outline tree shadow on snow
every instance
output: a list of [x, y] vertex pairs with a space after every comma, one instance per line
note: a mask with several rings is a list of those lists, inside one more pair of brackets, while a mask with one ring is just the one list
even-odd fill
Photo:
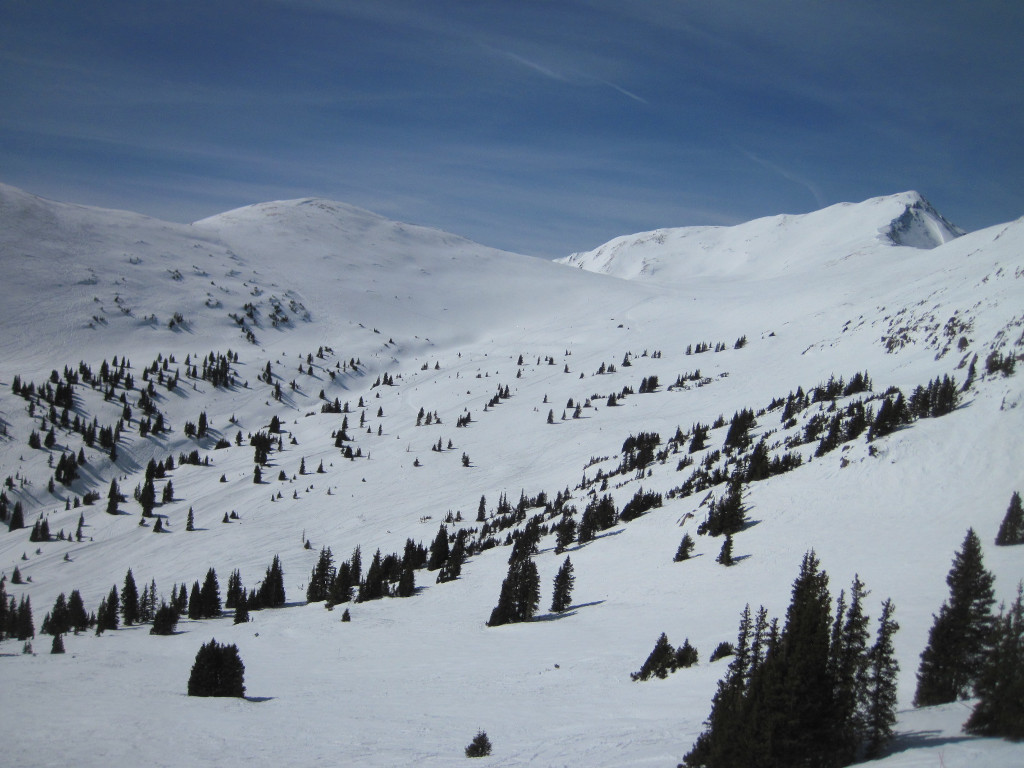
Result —
[[943, 735], [937, 730], [923, 730], [898, 733], [894, 736], [884, 754], [889, 755], [896, 754], [913, 749], [937, 747], [973, 740], [977, 737], [966, 735]]
[[536, 622], [547, 622], [560, 620], [575, 615], [579, 609], [590, 607], [602, 604], [605, 600], [598, 600], [591, 602], [571, 605], [567, 610], [561, 613], [548, 613], [534, 617], [531, 621]]
[[263, 696], [246, 696], [242, 698], [251, 703], [262, 703], [273, 700], [277, 697]]

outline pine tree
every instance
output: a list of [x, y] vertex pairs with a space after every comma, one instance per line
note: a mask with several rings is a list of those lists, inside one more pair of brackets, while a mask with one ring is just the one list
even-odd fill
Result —
[[334, 576], [333, 557], [330, 547], [322, 547], [317, 563], [311, 574], [306, 594], [307, 602], [316, 602], [326, 600], [329, 596]]
[[265, 577], [259, 588], [257, 596], [259, 608], [274, 608], [283, 606], [285, 602], [285, 590], [283, 582], [283, 571], [280, 561], [279, 556], [275, 555], [271, 565], [267, 569]]
[[186, 531], [190, 532], [195, 530], [194, 523], [194, 516], [193, 509], [194, 508], [190, 507], [188, 512], [186, 526]]
[[652, 675], [661, 679], [665, 679], [669, 672], [674, 672], [676, 668], [676, 651], [669, 642], [666, 634], [662, 632], [653, 649], [645, 661], [640, 670], [630, 675], [632, 681], [644, 681], [649, 679]]
[[221, 612], [221, 601], [219, 589], [219, 585], [214, 568], [211, 567], [207, 573], [203, 585], [200, 590], [199, 597], [201, 618], [215, 618], [219, 616]]
[[735, 563], [732, 553], [733, 546], [733, 542], [731, 533], [726, 533], [725, 538], [716, 562], [729, 567]]
[[245, 692], [244, 677], [244, 666], [235, 645], [220, 645], [214, 639], [202, 646], [197, 655], [190, 674], [187, 691], [189, 696], [214, 696], [243, 697]]
[[1011, 498], [1010, 504], [1000, 526], [994, 543], [1001, 546], [1024, 544], [1024, 510], [1019, 492], [1015, 491]]
[[416, 591], [415, 580], [415, 571], [410, 565], [403, 566], [395, 594], [395, 596], [403, 598], [414, 596]]
[[682, 539], [673, 559], [674, 562], [680, 562], [684, 560], [689, 559], [695, 546], [695, 542], [688, 532], [686, 533]]
[[87, 613], [79, 590], [75, 589], [72, 592], [68, 600], [68, 618], [71, 629], [77, 634], [88, 628], [89, 624], [89, 618]]
[[983, 566], [981, 544], [973, 529], [969, 529], [960, 550], [956, 554], [946, 581], [950, 589], [950, 599], [942, 604], [930, 631], [928, 644], [921, 655], [914, 705], [919, 707], [947, 703], [969, 696], [983, 666], [984, 654], [993, 626], [992, 607], [995, 601], [993, 587], [994, 577]]
[[830, 643], [829, 674], [833, 682], [834, 712], [836, 727], [834, 742], [839, 761], [844, 764], [854, 761], [865, 730], [863, 721], [865, 686], [867, 671], [868, 618], [863, 609], [863, 601], [867, 593], [859, 577], [855, 576], [851, 587], [849, 608], [845, 607], [845, 594], [840, 591]]
[[502, 585], [498, 603], [487, 622], [488, 626], [497, 626], [508, 623], [528, 621], [532, 618], [539, 603], [539, 575], [535, 564], [529, 556], [512, 560], [508, 573]]
[[54, 634], [51, 649], [51, 654], [65, 654], [65, 649], [62, 637], [62, 634]]
[[23, 596], [18, 606], [16, 617], [15, 632], [17, 640], [24, 641], [35, 637], [35, 632], [34, 623], [32, 615], [30, 596]]
[[194, 581], [191, 590], [189, 594], [187, 616], [191, 620], [198, 620], [203, 618], [203, 609], [200, 588], [198, 581]]
[[492, 749], [492, 745], [486, 733], [481, 729], [465, 749], [465, 754], [467, 758], [485, 757], [491, 754]]
[[234, 624], [247, 623], [249, 620], [249, 612], [246, 599], [243, 597], [238, 599], [235, 606]]
[[107, 609], [104, 619], [100, 620], [103, 630], [117, 630], [119, 627], [119, 615], [118, 611], [120, 604], [118, 593], [115, 584], [111, 589], [106, 600]]
[[564, 613], [571, 605], [571, 598], [575, 580], [572, 564], [568, 555], [554, 578], [552, 602], [550, 610], [556, 613]]
[[163, 603], [156, 611], [154, 616], [153, 625], [149, 634], [162, 635], [170, 635], [174, 634], [179, 617], [178, 611], [172, 606]]
[[868, 653], [867, 664], [866, 694], [863, 713], [865, 748], [864, 758], [871, 759], [879, 757], [884, 746], [892, 738], [896, 721], [898, 663], [892, 638], [899, 626], [892, 617], [895, 610], [892, 601], [887, 599], [883, 604], [875, 643]]
[[1024, 583], [1019, 583], [1015, 601], [1008, 610], [1002, 610], [995, 622], [991, 645], [976, 683], [975, 690], [979, 701], [963, 729], [969, 733], [988, 736], [998, 736], [1017, 741], [1024, 740]]
[[426, 566], [428, 570], [436, 570], [442, 567], [449, 557], [450, 551], [446, 526], [442, 524], [439, 529], [430, 547], [428, 559]]

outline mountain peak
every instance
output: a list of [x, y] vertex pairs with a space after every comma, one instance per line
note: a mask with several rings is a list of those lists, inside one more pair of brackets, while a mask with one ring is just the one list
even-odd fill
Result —
[[963, 235], [964, 231], [946, 219], [921, 195], [913, 190], [893, 197], [904, 203], [904, 210], [900, 215], [893, 219], [884, 234], [893, 244], [928, 249], [936, 247]]
[[943, 217], [915, 190], [853, 203], [840, 203], [807, 214], [770, 216], [737, 225], [669, 228], [619, 237], [589, 252], [572, 254], [559, 262], [587, 270], [629, 279], [642, 279], [668, 283], [685, 282], [699, 276], [753, 278], [782, 275], [825, 266], [858, 254], [879, 253], [895, 245], [930, 250], [965, 233]]

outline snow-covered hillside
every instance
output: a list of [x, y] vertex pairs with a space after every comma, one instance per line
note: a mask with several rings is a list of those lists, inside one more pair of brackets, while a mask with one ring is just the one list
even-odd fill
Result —
[[[945, 575], [968, 526], [979, 532], [1000, 600], [1010, 600], [1024, 572], [1024, 548], [991, 545], [1012, 493], [1024, 489], [1024, 379], [986, 366], [1024, 352], [1024, 220], [964, 235], [914, 192], [723, 228], [685, 228], [627, 236], [558, 264], [495, 250], [436, 230], [393, 222], [345, 204], [309, 199], [254, 205], [187, 225], [47, 201], [0, 185], [0, 254], [5, 276], [0, 313], [0, 473], [9, 506], [21, 503], [26, 528], [0, 532], [0, 563], [9, 596], [30, 597], [37, 631], [58, 594], [79, 590], [89, 612], [132, 570], [140, 589], [154, 580], [161, 598], [216, 569], [222, 591], [233, 569], [253, 589], [276, 554], [283, 565], [288, 607], [252, 612], [252, 622], [182, 619], [174, 637], [150, 637], [148, 626], [65, 636], [66, 655], [49, 656], [50, 637], [37, 635], [30, 656], [15, 639], [0, 642], [0, 668], [11, 765], [62, 762], [71, 746], [84, 764], [240, 765], [251, 764], [452, 765], [481, 727], [494, 743], [493, 765], [676, 765], [696, 738], [728, 661], [707, 662], [719, 642], [733, 639], [745, 603], [783, 615], [802, 555], [813, 547], [830, 575], [833, 596], [858, 574], [870, 590], [869, 614], [888, 596], [897, 605], [900, 733], [881, 765], [1005, 766], [1024, 762], [1024, 747], [960, 734], [969, 703], [913, 711], [914, 675], [933, 615], [947, 595]], [[500, 495], [551, 527], [563, 512], [546, 513], [540, 495], [581, 512], [593, 498], [609, 494], [619, 510], [640, 490], [662, 494], [663, 504], [556, 555], [553, 532], [538, 542], [542, 602], [537, 621], [487, 628], [508, 565], [510, 532], [496, 514]], [[416, 570], [417, 594], [335, 607], [304, 600], [322, 546], [343, 561], [359, 545], [365, 570], [375, 551], [401, 554], [409, 539], [429, 547], [443, 521], [479, 545], [454, 581], [436, 584], [437, 571]], [[799, 467], [743, 485], [751, 524], [735, 537], [735, 567], [715, 563], [722, 539], [695, 533], [725, 484], [709, 476], [739, 472], [752, 447], [720, 454], [733, 414], [748, 407], [757, 415], [750, 437], [773, 457], [799, 456]], [[890, 386], [906, 393], [945, 375], [969, 383], [952, 414], [919, 419], [869, 443], [865, 431], [821, 454], [815, 426], [862, 405], [876, 413]], [[239, 645], [249, 700], [189, 698], [184, 689], [197, 649], [213, 637]], [[660, 681], [631, 682], [661, 631], [698, 648], [700, 663]], [[131, 491], [144, 483], [147, 463], [170, 458], [172, 495], [145, 519]], [[871, 386], [830, 393], [782, 415], [788, 396], [867, 371]], [[576, 569], [572, 609], [549, 614], [552, 579], [568, 553]], [[658, 434], [660, 453], [643, 467], [620, 471], [626, 437]], [[250, 438], [276, 419], [282, 427], [257, 484]], [[86, 443], [74, 420], [120, 431], [115, 450]], [[49, 485], [63, 458], [82, 452], [77, 480]], [[67, 421], [44, 393], [73, 379]], [[695, 537], [696, 558], [672, 562], [684, 532]], [[126, 497], [114, 515], [104, 512], [112, 479]], [[698, 424], [710, 427], [706, 447], [690, 452], [688, 439]], [[53, 540], [30, 543], [29, 532], [42, 515]], [[203, 413], [209, 433], [193, 435]], [[201, 371], [226, 369], [224, 382]], [[168, 430], [150, 430], [158, 413]]]

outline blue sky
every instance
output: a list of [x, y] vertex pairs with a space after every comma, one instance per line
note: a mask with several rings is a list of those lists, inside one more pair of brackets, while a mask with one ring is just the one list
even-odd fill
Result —
[[315, 195], [345, 201], [400, 220], [438, 227], [496, 247], [550, 257], [594, 247], [617, 235], [666, 226], [736, 223], [765, 215], [800, 212], [916, 188], [950, 219], [969, 231], [1024, 215], [1024, 2], [921, 0], [662, 1], [398, 0], [105, 0], [101, 3], [0, 0], [0, 181], [55, 199], [134, 210], [175, 221], [189, 221], [253, 202]]

